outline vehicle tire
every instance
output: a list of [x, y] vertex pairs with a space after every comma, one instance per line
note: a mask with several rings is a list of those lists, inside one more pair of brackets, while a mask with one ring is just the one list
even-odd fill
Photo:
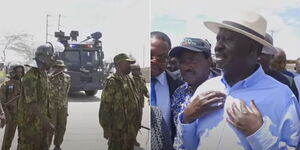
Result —
[[90, 91], [85, 91], [85, 94], [88, 96], [94, 96], [97, 92], [97, 90], [88, 90]]

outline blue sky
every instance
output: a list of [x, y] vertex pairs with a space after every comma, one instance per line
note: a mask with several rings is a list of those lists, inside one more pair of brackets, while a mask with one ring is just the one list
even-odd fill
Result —
[[215, 34], [211, 32], [203, 26], [203, 21], [221, 21], [226, 18], [228, 18], [235, 13], [242, 10], [253, 11], [260, 13], [267, 19], [268, 25], [268, 32], [273, 31], [274, 39], [274, 47], [280, 47], [286, 51], [288, 59], [295, 59], [300, 56], [300, 0], [284, 0], [286, 1], [278, 0], [229, 0], [225, 1], [211, 0], [207, 1], [201, 0], [152, 0], [151, 17], [151, 31], [155, 30], [162, 31], [168, 34], [170, 37], [174, 46], [178, 45], [184, 37], [196, 37], [208, 39], [214, 47], [215, 41]]

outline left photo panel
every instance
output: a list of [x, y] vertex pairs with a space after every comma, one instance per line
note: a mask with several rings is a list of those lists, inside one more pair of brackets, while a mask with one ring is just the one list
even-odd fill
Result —
[[1, 2], [0, 17], [2, 21], [0, 28], [0, 137], [0, 146], [2, 150], [80, 150], [105, 150], [109, 149], [124, 150], [130, 149], [139, 150], [150, 150], [150, 113], [149, 102], [150, 76], [150, 0], [92, 0], [40, 1], [36, 0], [20, 1], [12, 1]]

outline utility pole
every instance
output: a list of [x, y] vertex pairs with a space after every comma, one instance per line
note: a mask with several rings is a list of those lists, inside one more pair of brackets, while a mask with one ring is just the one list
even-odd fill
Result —
[[60, 26], [61, 26], [60, 22], [61, 14], [59, 14], [58, 25], [58, 31], [60, 31]]
[[49, 27], [48, 23], [48, 19], [50, 15], [48, 13], [46, 16], [46, 42], [48, 42], [48, 25]]
[[143, 69], [145, 66], [145, 45], [143, 45]]

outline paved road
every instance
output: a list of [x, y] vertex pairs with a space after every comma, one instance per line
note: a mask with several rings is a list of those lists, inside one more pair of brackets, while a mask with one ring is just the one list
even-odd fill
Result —
[[[62, 147], [63, 150], [107, 150], [107, 141], [103, 137], [103, 130], [99, 124], [98, 117], [98, 112], [100, 104], [100, 100], [101, 90], [93, 97], [87, 97], [81, 92], [76, 93], [72, 93], [69, 97], [69, 114], [67, 128]], [[138, 140], [142, 147], [135, 147], [136, 150], [144, 150], [142, 149], [148, 150], [150, 146], [149, 140], [150, 138], [150, 132], [142, 128], [141, 131], [138, 135]], [[149, 127], [150, 125], [150, 116], [149, 107], [147, 103], [145, 103], [142, 125]], [[14, 150], [16, 149], [17, 141], [17, 134], [16, 136], [11, 149]], [[0, 144], [1, 146], [4, 131], [3, 129], [0, 129]]]

